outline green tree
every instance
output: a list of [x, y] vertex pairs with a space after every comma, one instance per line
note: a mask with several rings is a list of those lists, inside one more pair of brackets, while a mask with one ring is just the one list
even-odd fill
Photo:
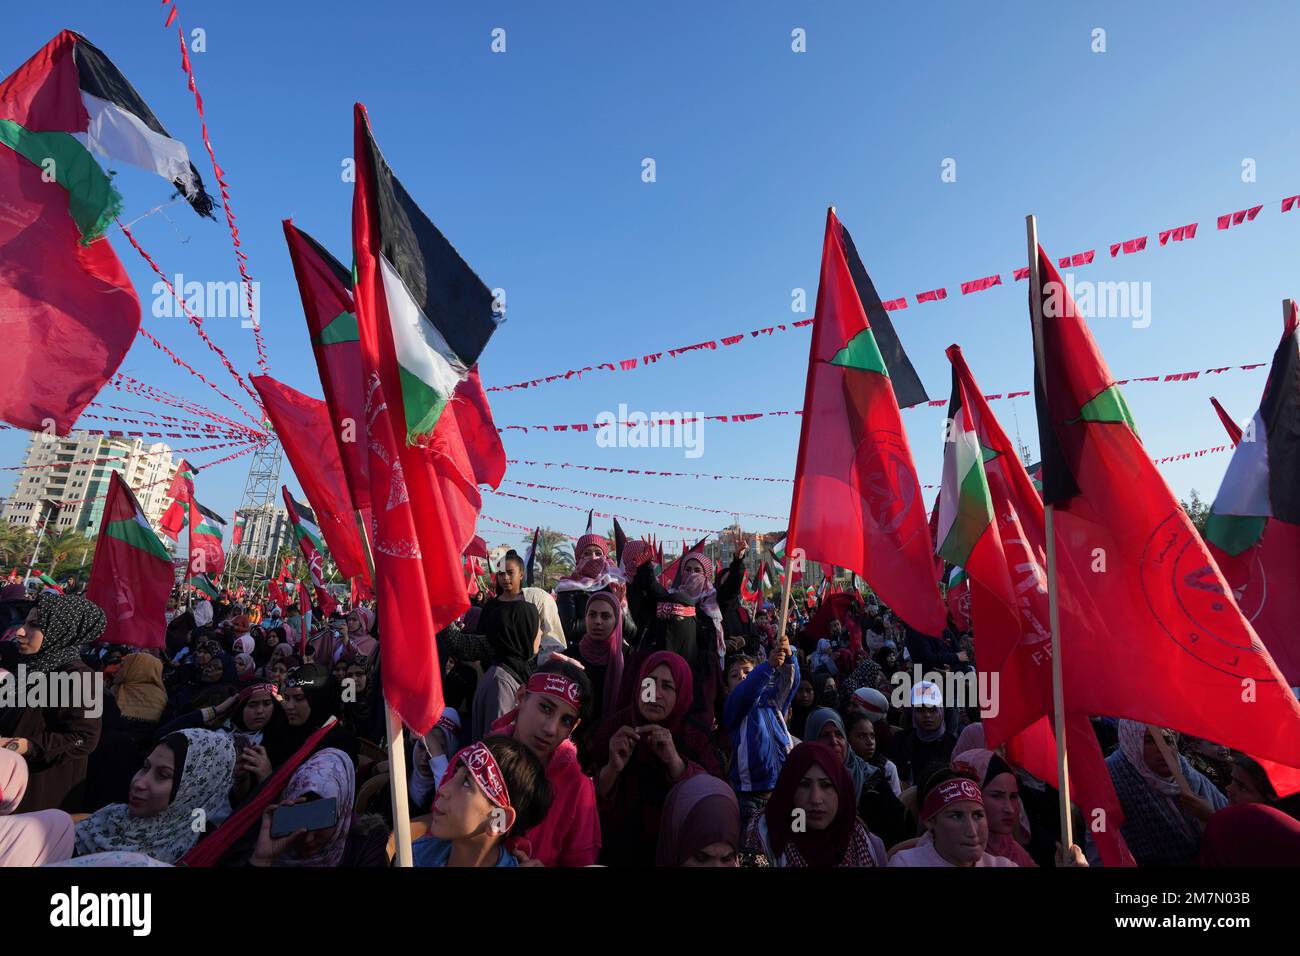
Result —
[[1196, 489], [1191, 489], [1189, 498], [1180, 502], [1184, 510], [1198, 531], [1204, 536], [1206, 523], [1210, 512], [1210, 504], [1204, 501], [1199, 495]]
[[[567, 542], [563, 533], [544, 527], [538, 535], [537, 550], [534, 556], [535, 572], [535, 585], [548, 590], [560, 577], [574, 569], [574, 560], [571, 543]], [[521, 554], [526, 557], [528, 548], [532, 545], [532, 535], [525, 538]]]

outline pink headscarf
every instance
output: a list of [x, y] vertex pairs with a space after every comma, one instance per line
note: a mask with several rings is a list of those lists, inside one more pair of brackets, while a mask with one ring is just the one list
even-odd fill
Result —
[[[670, 651], [659, 651], [652, 654], [642, 663], [637, 682], [638, 691], [650, 674], [661, 665], [666, 664], [670, 669], [676, 689], [677, 696], [673, 710], [659, 723], [675, 735], [680, 731], [686, 715], [694, 699], [693, 676], [688, 663], [682, 656]], [[635, 696], [633, 706], [637, 717], [647, 722], [652, 722], [640, 712], [641, 696], [639, 692]]]
[[587, 608], [596, 602], [608, 604], [613, 610], [615, 617], [615, 627], [607, 641], [599, 641], [584, 632], [579, 644], [579, 650], [584, 660], [594, 666], [603, 666], [607, 668], [603, 693], [602, 714], [612, 714], [617, 708], [617, 700], [622, 681], [624, 661], [623, 650], [623, 625], [621, 603], [615, 595], [606, 591], [599, 591], [589, 596]]
[[965, 727], [961, 732], [953, 749], [950, 759], [954, 759], [970, 750], [987, 749], [985, 733], [982, 723], [974, 722]]
[[339, 749], [325, 748], [314, 754], [299, 767], [283, 790], [280, 798], [282, 802], [294, 800], [310, 793], [320, 797], [332, 797], [336, 799], [337, 819], [329, 841], [320, 851], [309, 857], [301, 858], [291, 853], [284, 854], [275, 861], [276, 866], [307, 867], [337, 867], [342, 859], [352, 821], [356, 770], [350, 758]]
[[714, 843], [724, 842], [740, 850], [740, 815], [737, 797], [730, 785], [710, 774], [697, 774], [683, 780], [673, 787], [664, 803], [655, 864], [661, 867], [680, 866], [684, 859]]
[[21, 802], [28, 784], [28, 771], [25, 759], [13, 751], [0, 748], [0, 816], [6, 816], [14, 812]]

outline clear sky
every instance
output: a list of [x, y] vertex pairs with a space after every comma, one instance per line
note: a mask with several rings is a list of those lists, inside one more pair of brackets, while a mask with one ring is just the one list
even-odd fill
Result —
[[[366, 102], [380, 144], [397, 175], [490, 287], [506, 289], [509, 316], [481, 360], [485, 384], [509, 383], [812, 316], [826, 206], [835, 203], [883, 297], [909, 296], [896, 326], [932, 398], [947, 398], [950, 378], [943, 348], [958, 341], [986, 393], [1029, 388], [1032, 360], [1024, 286], [1009, 279], [1025, 261], [1024, 214], [1038, 214], [1041, 240], [1054, 257], [1097, 248], [1097, 264], [1075, 270], [1075, 280], [1149, 283], [1149, 326], [1099, 318], [1093, 331], [1117, 378], [1267, 361], [1280, 333], [1280, 299], [1299, 295], [1300, 212], [1281, 215], [1275, 199], [1300, 192], [1300, 102], [1292, 46], [1300, 14], [1293, 3], [867, 4], [857, 2], [579, 3], [228, 3], [182, 0], [180, 23], [206, 31], [207, 52], [193, 54], [213, 142], [229, 180], [276, 376], [311, 394], [321, 394], [279, 221], [286, 215], [348, 261], [351, 189], [340, 174], [351, 149], [351, 103]], [[617, 408], [714, 414], [800, 408], [809, 343], [805, 329], [622, 372], [491, 396], [498, 425], [589, 421]], [[80, 30], [115, 61], [213, 184], [176, 43], [158, 5], [73, 1], [13, 7], [0, 40], [0, 73], [11, 71], [63, 26]], [[635, 468], [791, 477], [799, 419], [707, 425], [701, 458], [673, 449], [598, 448], [593, 433], [507, 433], [509, 457]], [[1125, 391], [1150, 454], [1160, 456], [1224, 443], [1207, 396], [1215, 393], [1239, 420], [1253, 413], [1265, 378], [1262, 369], [1180, 384], [1132, 384]], [[790, 485], [617, 476], [517, 466], [508, 478], [671, 502], [785, 515]], [[176, 204], [134, 228], [165, 271], [208, 282], [236, 277], [227, 229]], [[236, 387], [183, 321], [151, 316], [153, 275], [119, 234], [112, 239], [145, 303], [145, 325], [227, 390]], [[233, 415], [220, 398], [138, 341], [122, 370]], [[509, 490], [686, 526], [721, 527], [727, 516], [502, 486]], [[904, 413], [922, 483], [940, 480], [942, 409]], [[485, 494], [486, 515], [581, 533], [584, 514]], [[1162, 468], [1174, 491], [1213, 497], [1229, 457], [1222, 453]], [[227, 515], [238, 505], [248, 458], [201, 474], [198, 496]], [[166, 200], [170, 189], [155, 177], [125, 169], [118, 178], [130, 219]], [[208, 323], [239, 368], [256, 370], [252, 336], [233, 318]], [[1031, 402], [993, 403], [1008, 432], [1037, 447]], [[1219, 233], [1215, 216], [1268, 201], [1256, 221]], [[1157, 230], [1199, 221], [1196, 240], [1159, 248]], [[1108, 243], [1150, 235], [1147, 252], [1111, 260]], [[19, 463], [26, 436], [0, 433], [0, 464]], [[961, 297], [959, 282], [998, 272], [1005, 286]], [[916, 306], [916, 292], [947, 286], [947, 302]], [[518, 543], [515, 533], [484, 524], [488, 543]], [[627, 519], [629, 532], [686, 536]], [[791, 313], [794, 288], [807, 290], [807, 313]], [[791, 51], [794, 29], [806, 30], [806, 53]], [[655, 159], [657, 182], [642, 182], [644, 158]], [[493, 29], [505, 30], [506, 52], [491, 52]], [[1093, 52], [1095, 28], [1105, 30], [1105, 53]], [[1245, 159], [1254, 160], [1255, 182], [1242, 182]], [[955, 160], [956, 181], [942, 179], [946, 159]], [[742, 517], [747, 530], [781, 524]]]

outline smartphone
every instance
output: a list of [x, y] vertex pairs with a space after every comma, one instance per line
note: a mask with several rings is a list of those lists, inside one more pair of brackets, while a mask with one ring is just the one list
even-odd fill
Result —
[[300, 829], [310, 831], [328, 829], [334, 827], [337, 821], [336, 797], [329, 797], [278, 808], [272, 815], [271, 837], [275, 838], [286, 837]]
[[237, 757], [238, 754], [252, 745], [250, 736], [246, 734], [237, 733], [233, 735], [233, 744]]

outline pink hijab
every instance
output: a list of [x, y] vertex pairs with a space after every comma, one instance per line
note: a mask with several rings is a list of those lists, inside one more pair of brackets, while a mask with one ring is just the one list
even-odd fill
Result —
[[606, 591], [598, 591], [589, 597], [587, 607], [596, 602], [606, 603], [613, 609], [616, 621], [615, 628], [606, 642], [598, 641], [585, 632], [580, 641], [579, 650], [584, 660], [594, 666], [603, 666], [607, 668], [605, 679], [601, 713], [605, 715], [612, 714], [617, 708], [617, 700], [622, 681], [624, 663], [623, 648], [623, 624], [621, 603], [615, 595]]
[[71, 858], [75, 843], [75, 829], [70, 816], [59, 809], [12, 815], [24, 796], [28, 782], [28, 771], [25, 759], [8, 749], [0, 749], [0, 867], [23, 866], [38, 866]]

